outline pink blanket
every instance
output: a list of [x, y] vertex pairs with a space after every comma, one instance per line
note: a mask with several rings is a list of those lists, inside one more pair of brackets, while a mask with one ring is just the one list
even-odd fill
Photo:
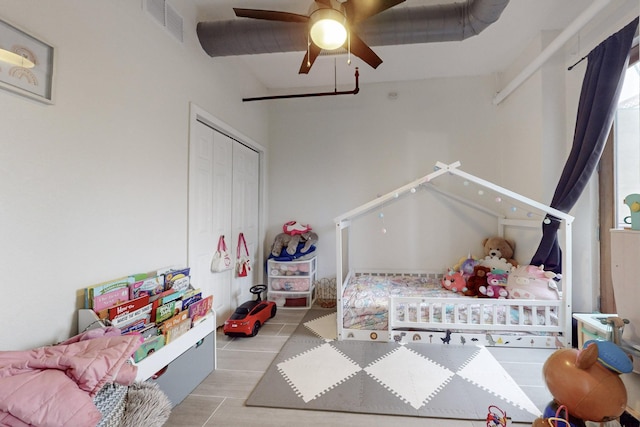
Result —
[[94, 426], [101, 420], [101, 415], [93, 403], [93, 398], [104, 385], [111, 383], [130, 385], [134, 382], [137, 371], [137, 367], [126, 362], [141, 343], [140, 335], [120, 335], [116, 328], [104, 328], [86, 332], [57, 345], [24, 351], [8, 351], [0, 352], [0, 426], [20, 427], [25, 426]]

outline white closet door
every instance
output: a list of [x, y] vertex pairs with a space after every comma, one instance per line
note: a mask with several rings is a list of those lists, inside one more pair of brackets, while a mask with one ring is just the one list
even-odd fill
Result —
[[232, 287], [232, 298], [238, 304], [253, 298], [249, 291], [250, 287], [254, 285], [259, 276], [258, 269], [262, 268], [262, 263], [258, 262], [259, 234], [259, 154], [251, 148], [236, 142], [233, 146], [233, 172], [232, 225], [234, 240], [234, 247], [236, 247], [239, 233], [244, 233], [252, 263], [251, 270], [248, 276], [240, 278], [235, 275]]
[[199, 121], [191, 133], [190, 142], [189, 203], [189, 261], [193, 286], [202, 289], [205, 294], [214, 296], [213, 303], [217, 316], [217, 326], [221, 325], [235, 308], [235, 302], [231, 298], [231, 284], [233, 272], [212, 273], [210, 269], [211, 260], [216, 249], [219, 236], [224, 234], [229, 250], [235, 247], [231, 230], [232, 202], [232, 157], [234, 141]]

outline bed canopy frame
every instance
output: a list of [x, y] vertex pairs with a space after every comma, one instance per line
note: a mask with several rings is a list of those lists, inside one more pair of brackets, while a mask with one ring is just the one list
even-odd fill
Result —
[[[345, 213], [335, 218], [336, 230], [336, 281], [338, 301], [337, 310], [337, 318], [342, 320], [341, 288], [351, 268], [350, 259], [349, 230], [353, 222], [371, 213], [382, 206], [397, 202], [419, 191], [433, 191], [446, 198], [468, 206], [495, 217], [497, 222], [497, 236], [504, 236], [505, 226], [541, 228], [541, 219], [532, 218], [531, 211], [543, 218], [548, 214], [560, 221], [558, 239], [562, 252], [562, 264], [564, 268], [562, 274], [563, 307], [560, 320], [564, 326], [565, 345], [571, 346], [572, 286], [572, 238], [571, 227], [574, 217], [570, 215], [463, 171], [459, 168], [462, 164], [458, 161], [450, 164], [436, 162], [434, 171]], [[477, 197], [462, 196], [460, 188], [471, 186], [480, 189], [475, 193]], [[449, 185], [447, 177], [456, 176], [463, 181], [464, 186]], [[491, 200], [502, 200], [508, 203], [488, 204]], [[515, 205], [522, 209], [510, 209], [507, 207]], [[504, 210], [495, 209], [499, 204]], [[528, 212], [524, 217], [522, 212]], [[486, 197], [490, 194], [495, 197]]]

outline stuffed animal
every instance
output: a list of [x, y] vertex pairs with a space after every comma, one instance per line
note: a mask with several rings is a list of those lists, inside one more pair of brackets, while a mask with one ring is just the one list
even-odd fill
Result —
[[473, 274], [467, 279], [467, 291], [463, 293], [467, 296], [480, 296], [479, 289], [482, 286], [487, 286], [487, 273], [492, 270], [488, 267], [483, 266], [479, 265], [475, 265], [473, 270]]
[[495, 237], [485, 238], [482, 242], [485, 256], [496, 257], [499, 259], [503, 258], [514, 267], [518, 266], [517, 261], [513, 257], [515, 249], [515, 242], [510, 239], [505, 239], [500, 237], [494, 236]]
[[508, 292], [504, 286], [487, 284], [489, 285], [484, 286], [480, 286], [478, 290], [480, 295], [487, 298], [504, 299], [508, 298]]
[[487, 283], [490, 285], [502, 286], [506, 286], [509, 275], [506, 271], [497, 269], [495, 269], [488, 273], [487, 274]]
[[304, 244], [302, 248], [300, 250], [301, 253], [305, 254], [310, 250], [312, 245], [314, 245], [318, 240], [318, 234], [312, 231], [307, 231], [300, 235], [301, 237], [301, 241], [305, 243]]
[[519, 266], [513, 269], [508, 276], [507, 289], [511, 298], [516, 299], [551, 300], [556, 300], [560, 299], [558, 287], [554, 279], [558, 276], [550, 271], [545, 271], [543, 266], [525, 265], [527, 266]]
[[478, 260], [474, 257], [469, 254], [468, 256], [461, 258], [458, 262], [453, 268], [454, 271], [458, 271], [462, 273], [467, 280], [473, 273], [474, 266], [478, 264]]
[[451, 269], [449, 269], [441, 281], [442, 286], [446, 289], [453, 292], [464, 292], [466, 289], [466, 282], [462, 273], [458, 271], [454, 271]]
[[301, 238], [301, 236], [297, 234], [296, 235], [292, 235], [285, 233], [280, 233], [275, 237], [274, 242], [272, 246], [271, 254], [276, 257], [281, 255], [282, 249], [286, 247], [286, 252], [290, 255], [294, 255], [296, 251]]
[[487, 267], [491, 270], [510, 271], [514, 266], [510, 263], [504, 258], [499, 258], [495, 256], [487, 256], [479, 261], [479, 265]]
[[[311, 246], [318, 241], [318, 236], [315, 232], [307, 231], [305, 233], [292, 235], [287, 233], [281, 233], [277, 235], [272, 246], [271, 254], [275, 257], [280, 256], [283, 248], [286, 247], [286, 252], [290, 255], [294, 255], [299, 250], [301, 254], [305, 254], [310, 250]], [[304, 245], [299, 249], [301, 243]]]

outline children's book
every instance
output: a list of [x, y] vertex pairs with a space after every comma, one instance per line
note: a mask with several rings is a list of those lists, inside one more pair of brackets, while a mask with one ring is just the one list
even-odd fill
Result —
[[125, 277], [91, 286], [86, 288], [84, 293], [85, 301], [85, 308], [93, 308], [94, 298], [120, 288], [127, 287], [135, 281], [133, 275]]
[[169, 343], [173, 341], [190, 330], [191, 326], [191, 319], [187, 317], [181, 321], [169, 328], [167, 328], [165, 333], [166, 337], [166, 343]]
[[184, 291], [174, 291], [168, 295], [161, 297], [160, 301], [160, 305], [163, 305], [175, 300], [181, 299], [184, 294]]
[[145, 328], [139, 331], [140, 334], [143, 338], [145, 340], [157, 335], [159, 331], [157, 326], [153, 323], [152, 323], [145, 325]]
[[125, 327], [120, 328], [121, 330], [121, 334], [128, 334], [136, 332], [139, 332], [145, 329], [147, 325], [147, 318], [143, 317], [136, 320], [132, 323], [128, 325]]
[[167, 320], [161, 325], [162, 332], [163, 331], [164, 332], [180, 323], [186, 319], [189, 319], [187, 311], [182, 311]]
[[93, 303], [93, 310], [98, 314], [100, 318], [107, 318], [103, 314], [108, 308], [125, 302], [129, 300], [129, 290], [125, 287], [121, 287], [123, 288], [116, 289], [102, 295], [96, 296]]
[[186, 268], [177, 270], [172, 270], [166, 273], [165, 274], [165, 289], [173, 289], [177, 291], [185, 290], [189, 288], [190, 282], [190, 268]]
[[181, 300], [176, 300], [168, 303], [164, 305], [159, 306], [156, 311], [155, 323], [159, 324], [172, 317], [181, 311]]
[[161, 348], [165, 345], [165, 335], [157, 335], [144, 341], [136, 351], [133, 356], [135, 362], [139, 362]]
[[165, 283], [165, 278], [163, 274], [158, 276], [145, 278], [130, 284], [129, 288], [130, 292], [130, 299], [134, 299], [138, 297], [143, 295], [147, 295], [152, 296], [160, 293], [164, 291]]
[[194, 303], [202, 299], [202, 295], [200, 291], [197, 294], [182, 298], [182, 309], [185, 310]]
[[149, 304], [149, 295], [144, 295], [135, 299], [126, 301], [112, 307], [108, 308], [109, 319], [112, 320], [118, 317], [129, 314], [146, 306]]
[[190, 319], [191, 318], [194, 325], [207, 315], [212, 308], [213, 296], [211, 295], [205, 298], [198, 301], [189, 306], [188, 310]]
[[150, 319], [152, 304], [149, 304], [139, 309], [126, 314], [124, 314], [115, 318], [110, 321], [113, 327], [122, 328], [127, 326], [136, 321], [140, 318], [145, 318]]

